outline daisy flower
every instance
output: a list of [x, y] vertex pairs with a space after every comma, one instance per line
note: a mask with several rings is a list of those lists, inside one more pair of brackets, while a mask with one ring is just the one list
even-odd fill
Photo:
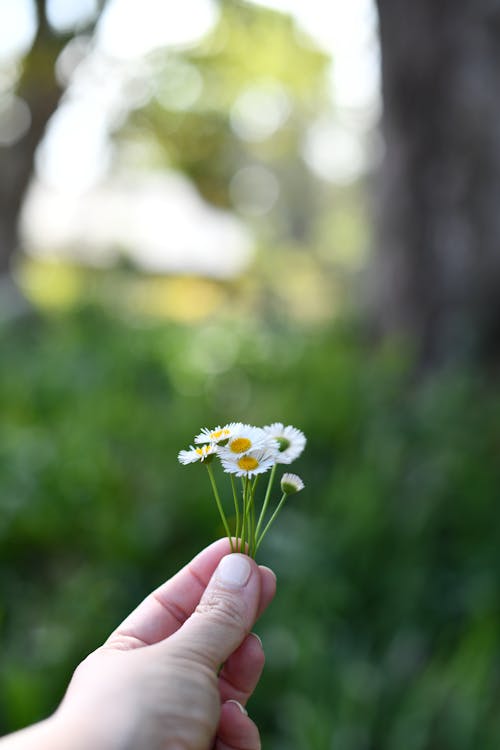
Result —
[[218, 444], [229, 439], [237, 430], [244, 426], [238, 422], [234, 422], [225, 425], [224, 427], [218, 426], [211, 430], [207, 428], [202, 428], [201, 433], [196, 436], [194, 440], [195, 444], [210, 443], [216, 443]]
[[[212, 429], [202, 428], [188, 449], [178, 452], [178, 461], [185, 465], [199, 462], [205, 465], [221, 520], [228, 538], [231, 552], [245, 552], [254, 559], [261, 543], [280, 511], [288, 496], [301, 491], [305, 487], [302, 479], [295, 474], [284, 473], [281, 479], [282, 496], [276, 503], [272, 499], [272, 490], [278, 466], [290, 463], [303, 452], [306, 442], [304, 434], [295, 427], [276, 422], [265, 427], [257, 427], [239, 422], [232, 422]], [[234, 514], [229, 523], [225, 507], [227, 501], [220, 495], [217, 483], [218, 462], [213, 461], [214, 456], [218, 457], [225, 473], [229, 474]], [[260, 502], [256, 493], [260, 475], [269, 471], [267, 486]], [[236, 476], [242, 479], [241, 486], [235, 480]]]
[[190, 446], [190, 450], [181, 450], [178, 455], [178, 459], [181, 464], [185, 465], [199, 461], [204, 461], [210, 458], [217, 453], [217, 445], [212, 443], [206, 444], [199, 447]]
[[266, 472], [275, 464], [276, 458], [276, 451], [265, 447], [254, 451], [238, 454], [233, 454], [229, 451], [221, 451], [219, 455], [225, 472], [233, 474], [239, 477], [251, 477]]
[[268, 449], [277, 453], [278, 445], [263, 429], [245, 424], [239, 424], [234, 430], [226, 445], [220, 451], [220, 455], [238, 456], [257, 449]]
[[281, 487], [282, 491], [285, 495], [294, 494], [300, 492], [304, 487], [304, 483], [298, 475], [290, 473], [284, 473], [281, 479]]
[[303, 432], [296, 428], [290, 425], [285, 427], [282, 423], [276, 422], [263, 428], [264, 432], [279, 443], [279, 452], [275, 462], [282, 464], [289, 464], [297, 458], [304, 450], [306, 443], [306, 438]]

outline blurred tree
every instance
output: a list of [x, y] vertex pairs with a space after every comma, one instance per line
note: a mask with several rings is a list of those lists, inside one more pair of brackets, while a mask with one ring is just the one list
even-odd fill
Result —
[[[305, 134], [312, 121], [331, 104], [326, 83], [330, 57], [316, 47], [312, 39], [300, 34], [292, 16], [240, 0], [219, 0], [220, 17], [213, 31], [196, 47], [183, 50], [163, 50], [151, 56], [154, 75], [147, 78], [153, 94], [146, 105], [132, 114], [119, 134], [122, 146], [133, 144], [150, 145], [154, 164], [180, 170], [191, 178], [204, 198], [214, 205], [242, 209], [253, 217], [264, 216], [268, 225], [270, 216], [258, 204], [275, 185], [281, 196], [278, 211], [272, 216], [282, 235], [298, 243], [308, 241], [315, 218], [315, 204], [322, 187], [304, 163], [301, 154]], [[249, 166], [252, 170], [237, 174]]]
[[427, 367], [444, 361], [500, 359], [500, 229], [498, 204], [500, 200], [500, 143], [498, 90], [500, 86], [500, 0], [467, 0], [463, 2], [424, 0], [377, 0], [381, 41], [384, 108], [383, 127], [387, 147], [381, 175], [381, 200], [374, 279], [374, 294], [378, 323], [382, 331], [410, 334], [417, 343], [422, 363]]
[[30, 115], [30, 124], [25, 134], [10, 145], [0, 147], [0, 276], [9, 273], [12, 257], [17, 245], [17, 233], [19, 213], [24, 195], [32, 176], [35, 152], [42, 138], [48, 121], [57, 107], [62, 91], [55, 74], [55, 64], [59, 54], [77, 30], [81, 33], [91, 33], [104, 4], [104, 0], [97, 4], [97, 14], [82, 28], [61, 32], [57, 30], [51, 25], [48, 14], [49, 0], [36, 0], [35, 4], [38, 22], [36, 34], [31, 47], [23, 59], [15, 93], [28, 106]]
[[[220, 13], [215, 27], [197, 46], [159, 49], [147, 56], [131, 75], [135, 85], [140, 84], [147, 100], [137, 108], [128, 101], [130, 113], [117, 136], [116, 167], [151, 169], [173, 168], [187, 174], [205, 199], [216, 206], [239, 210], [259, 231], [259, 246], [276, 248], [282, 244], [283, 250], [311, 248], [316, 239], [318, 213], [327, 211], [329, 187], [310, 170], [302, 156], [305, 139], [315, 118], [331, 108], [327, 79], [330, 57], [316, 47], [312, 39], [301, 33], [291, 16], [242, 0], [219, 0]], [[8, 271], [16, 245], [18, 217], [23, 197], [32, 175], [35, 151], [62, 93], [54, 74], [54, 65], [60, 52], [77, 30], [62, 34], [50, 24], [51, 0], [38, 0], [39, 27], [34, 44], [24, 60], [16, 94], [28, 104], [34, 118], [28, 133], [0, 154], [0, 170], [10, 177], [2, 181], [0, 200], [3, 222], [0, 226], [0, 271]], [[99, 13], [85, 29], [88, 34], [99, 20]], [[269, 264], [266, 276], [275, 277], [275, 265]]]

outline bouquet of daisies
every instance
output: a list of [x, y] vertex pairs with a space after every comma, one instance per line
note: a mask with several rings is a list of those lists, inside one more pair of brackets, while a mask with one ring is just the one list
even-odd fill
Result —
[[[301, 491], [305, 485], [296, 474], [284, 473], [281, 479], [281, 499], [274, 503], [270, 502], [278, 464], [288, 465], [302, 453], [306, 444], [305, 435], [295, 427], [276, 423], [261, 428], [237, 422], [217, 427], [212, 430], [204, 428], [194, 439], [194, 443], [189, 450], [180, 451], [178, 458], [181, 464], [202, 463], [206, 466], [217, 506], [233, 552], [242, 551], [254, 558], [261, 543], [289, 495]], [[219, 461], [223, 469], [229, 476], [234, 507], [234, 535], [231, 530], [219, 492], [213, 467], [214, 458]], [[257, 488], [261, 475], [270, 472], [262, 502], [257, 502]]]

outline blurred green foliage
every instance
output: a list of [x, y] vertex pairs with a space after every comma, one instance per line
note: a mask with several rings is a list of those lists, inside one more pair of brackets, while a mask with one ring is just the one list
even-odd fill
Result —
[[[300, 156], [301, 146], [308, 128], [317, 116], [329, 110], [328, 69], [330, 58], [299, 30], [291, 16], [239, 0], [220, 0], [220, 18], [212, 32], [193, 48], [156, 51], [148, 57], [143, 87], [151, 93], [145, 103], [134, 111], [119, 130], [117, 158], [125, 163], [138, 153], [140, 157], [138, 166], [151, 168], [172, 167], [188, 175], [207, 201], [218, 206], [239, 208], [230, 191], [231, 180], [240, 168], [251, 165], [264, 165], [282, 180], [281, 188], [285, 195], [277, 212], [293, 209], [302, 215], [301, 204], [308, 197], [304, 189], [308, 179], [320, 190], [321, 182], [310, 175]], [[288, 218], [281, 231], [293, 228], [294, 222]], [[296, 182], [295, 193], [288, 184], [291, 178]]]
[[500, 741], [500, 529], [497, 522], [500, 480], [500, 391], [477, 376], [450, 372], [415, 386], [405, 360], [390, 347], [374, 355], [348, 326], [310, 331], [264, 326], [257, 321], [214, 320], [194, 326], [117, 319], [91, 308], [69, 315], [38, 317], [9, 324], [0, 331], [1, 434], [0, 439], [0, 655], [0, 728], [5, 732], [47, 715], [57, 703], [76, 663], [94, 648], [139, 600], [221, 532], [205, 474], [201, 466], [181, 467], [175, 457], [200, 428], [235, 419], [262, 425], [278, 419], [302, 428], [310, 439], [305, 453], [292, 468], [306, 480], [306, 491], [291, 499], [263, 546], [260, 559], [278, 572], [278, 598], [257, 627], [267, 651], [267, 668], [249, 710], [262, 728], [264, 747], [274, 750], [465, 750], [498, 748]]

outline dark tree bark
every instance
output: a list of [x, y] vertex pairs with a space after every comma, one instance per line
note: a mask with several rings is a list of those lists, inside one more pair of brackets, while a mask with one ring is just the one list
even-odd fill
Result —
[[376, 319], [382, 332], [409, 335], [416, 343], [422, 364], [429, 366], [452, 360], [500, 358], [500, 0], [377, 0], [380, 30], [384, 110], [383, 123], [386, 151], [380, 177], [380, 198], [375, 268], [372, 276]]
[[9, 272], [11, 260], [17, 246], [17, 231], [19, 214], [23, 197], [32, 175], [35, 151], [43, 135], [47, 123], [57, 106], [61, 93], [55, 79], [54, 64], [66, 40], [54, 37], [48, 26], [46, 15], [45, 0], [38, 0], [37, 5], [39, 21], [37, 34], [32, 47], [23, 62], [23, 69], [16, 93], [28, 104], [31, 115], [31, 124], [27, 133], [12, 146], [0, 148], [0, 274]]
[[[34, 159], [36, 150], [43, 137], [47, 123], [57, 107], [62, 93], [55, 76], [55, 64], [60, 53], [72, 36], [55, 34], [48, 24], [46, 9], [47, 0], [36, 0], [38, 19], [37, 33], [31, 49], [24, 59], [22, 72], [17, 88], [17, 95], [23, 99], [29, 107], [31, 115], [31, 125], [26, 134], [11, 147], [0, 147], [0, 276], [9, 273], [13, 256], [17, 248], [19, 215], [23, 199], [33, 173]], [[91, 32], [95, 21], [84, 31]]]

